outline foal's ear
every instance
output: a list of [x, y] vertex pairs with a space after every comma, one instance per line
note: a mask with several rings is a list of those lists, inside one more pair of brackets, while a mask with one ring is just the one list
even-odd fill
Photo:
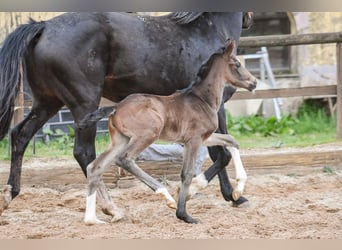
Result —
[[226, 58], [229, 59], [229, 57], [230, 57], [234, 54], [235, 44], [235, 40], [231, 39], [233, 40], [228, 40], [226, 44], [224, 53]]

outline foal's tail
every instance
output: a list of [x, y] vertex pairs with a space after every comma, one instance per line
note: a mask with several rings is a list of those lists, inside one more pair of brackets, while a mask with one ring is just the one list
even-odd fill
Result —
[[91, 113], [87, 115], [76, 125], [78, 129], [85, 129], [95, 124], [100, 120], [105, 117], [107, 117], [114, 112], [117, 106], [117, 104], [113, 106], [102, 107]]
[[[36, 22], [31, 19], [29, 23], [20, 26], [5, 39], [0, 51], [0, 141], [4, 138], [8, 131], [13, 115], [14, 111], [15, 99], [19, 92], [21, 79], [25, 73], [25, 66], [24, 57], [27, 56], [28, 50], [29, 47], [35, 44], [42, 32], [45, 26], [45, 22]], [[21, 67], [22, 65], [23, 72], [21, 72]]]

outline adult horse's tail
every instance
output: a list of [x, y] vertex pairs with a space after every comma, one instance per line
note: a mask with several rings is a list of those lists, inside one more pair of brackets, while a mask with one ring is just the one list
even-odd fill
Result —
[[[20, 88], [20, 83], [25, 67], [23, 59], [28, 50], [29, 46], [33, 45], [34, 39], [40, 35], [45, 26], [45, 22], [36, 22], [30, 19], [30, 23], [26, 24], [20, 26], [6, 38], [0, 51], [0, 141], [4, 138], [7, 133], [13, 116], [15, 100]], [[23, 73], [19, 68], [23, 65]]]

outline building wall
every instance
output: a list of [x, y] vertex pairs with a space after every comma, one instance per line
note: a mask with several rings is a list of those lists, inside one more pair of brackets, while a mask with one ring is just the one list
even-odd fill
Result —
[[46, 20], [58, 15], [62, 13], [63, 12], [0, 12], [0, 40], [1, 44], [2, 42], [10, 32], [14, 30], [18, 25], [28, 22], [30, 17], [37, 21]]
[[[336, 84], [336, 44], [318, 44], [314, 45], [297, 46], [297, 50], [298, 66], [297, 70], [301, 78], [301, 85], [304, 86], [321, 85]], [[334, 32], [342, 32], [342, 12], [295, 12], [293, 14], [295, 23], [297, 27], [297, 33], [300, 34]]]

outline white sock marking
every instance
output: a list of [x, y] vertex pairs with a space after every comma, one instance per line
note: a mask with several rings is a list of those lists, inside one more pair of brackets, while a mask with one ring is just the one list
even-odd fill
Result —
[[228, 147], [229, 151], [231, 152], [234, 163], [236, 176], [237, 184], [237, 191], [241, 192], [241, 194], [244, 190], [245, 183], [247, 179], [247, 175], [241, 160], [240, 154], [238, 149], [234, 147]]
[[86, 224], [90, 224], [105, 223], [97, 218], [96, 213], [96, 190], [93, 194], [89, 195], [87, 195], [86, 202], [86, 209], [84, 221]]
[[157, 194], [163, 194], [168, 201], [172, 203], [176, 204], [175, 200], [174, 199], [170, 194], [166, 188], [164, 187], [160, 188], [159, 188], [154, 192]]

